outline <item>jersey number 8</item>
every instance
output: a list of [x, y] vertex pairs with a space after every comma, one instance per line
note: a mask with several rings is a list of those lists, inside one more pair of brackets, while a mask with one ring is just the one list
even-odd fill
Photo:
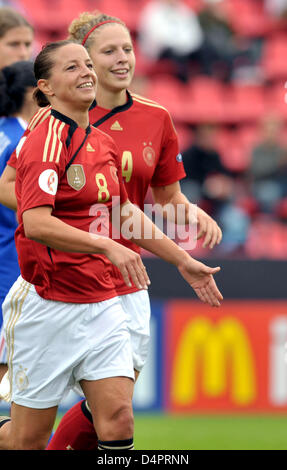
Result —
[[108, 190], [107, 183], [105, 176], [101, 173], [97, 173], [96, 176], [96, 183], [98, 187], [98, 202], [106, 202], [109, 200], [110, 196], [110, 194]]

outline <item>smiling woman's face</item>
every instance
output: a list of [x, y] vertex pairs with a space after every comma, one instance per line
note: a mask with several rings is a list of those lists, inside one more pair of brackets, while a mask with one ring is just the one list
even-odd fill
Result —
[[76, 107], [83, 104], [91, 104], [95, 98], [97, 79], [91, 59], [84, 47], [77, 44], [68, 44], [56, 50], [53, 54], [53, 65], [48, 79], [39, 80], [38, 84], [41, 89], [48, 97], [52, 103], [63, 103], [66, 105], [72, 105]]
[[89, 50], [90, 55], [93, 62], [98, 79], [98, 85], [102, 88], [111, 91], [118, 92], [128, 88], [133, 78], [135, 67], [135, 58], [132, 41], [128, 30], [121, 24], [114, 23], [101, 26], [95, 30], [92, 43]]

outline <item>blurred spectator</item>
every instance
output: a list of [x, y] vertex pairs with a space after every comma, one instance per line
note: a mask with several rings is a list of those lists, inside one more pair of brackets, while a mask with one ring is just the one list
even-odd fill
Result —
[[187, 177], [181, 183], [182, 190], [188, 198], [208, 212], [218, 222], [222, 229], [223, 233], [223, 244], [221, 248], [227, 251], [231, 251], [240, 247], [244, 244], [249, 224], [249, 218], [241, 208], [236, 206], [236, 182], [230, 173], [221, 162], [221, 158], [216, 148], [216, 141], [217, 127], [212, 124], [202, 124], [197, 127], [195, 131], [193, 145], [183, 152], [183, 161]]
[[264, 0], [265, 8], [266, 10], [272, 17], [277, 18], [286, 18], [287, 16], [287, 0]]
[[231, 78], [233, 65], [233, 60], [236, 52], [235, 35], [232, 27], [226, 16], [225, 11], [221, 6], [221, 0], [205, 0], [204, 6], [200, 11], [198, 17], [205, 39], [206, 43], [210, 45], [213, 49], [213, 73], [218, 77], [228, 81]]
[[273, 213], [275, 207], [282, 197], [287, 196], [287, 147], [281, 143], [282, 120], [274, 116], [269, 115], [264, 117], [262, 124], [262, 137], [260, 141], [252, 150], [251, 163], [247, 173], [252, 195], [258, 201], [261, 212]]
[[194, 134], [193, 144], [183, 152], [183, 160], [185, 169], [187, 176], [186, 181], [192, 183], [191, 187], [191, 191], [195, 191], [192, 200], [199, 200], [206, 197], [212, 201], [223, 200], [230, 197], [232, 186], [230, 174], [228, 170], [223, 165], [215, 143], [217, 129], [215, 125], [211, 124], [203, 124], [196, 127]]
[[174, 63], [177, 75], [182, 81], [187, 81], [189, 77], [189, 68], [192, 60], [198, 63], [203, 73], [208, 74], [212, 74], [211, 65], [212, 50], [205, 43], [203, 33], [196, 14], [181, 0], [153, 0], [147, 4], [140, 15], [138, 27], [138, 35], [139, 46], [143, 54], [149, 59], [155, 61], [163, 59], [169, 59]]
[[17, 61], [30, 60], [32, 53], [32, 44], [34, 37], [34, 32], [32, 27], [25, 18], [16, 11], [10, 8], [2, 7], [4, 8], [0, 8], [0, 69], [9, 65]]
[[213, 49], [213, 53], [211, 57], [213, 74], [219, 78], [227, 81], [231, 79], [237, 79], [247, 81], [261, 81], [261, 74], [258, 65], [261, 55], [262, 42], [261, 38], [243, 36], [238, 34], [231, 24], [228, 17], [226, 8], [223, 0], [205, 0], [205, 6], [201, 9], [198, 17], [204, 34], [206, 44]]
[[[2, 116], [0, 123], [0, 177], [5, 170], [7, 162], [18, 144], [30, 120], [38, 108], [33, 98], [33, 93], [37, 84], [34, 74], [34, 67], [32, 61], [20, 61], [3, 68], [0, 72], [0, 116]], [[10, 288], [18, 277], [19, 273], [18, 258], [14, 238], [14, 234], [18, 224], [14, 211], [0, 204], [0, 327], [2, 326], [2, 304]], [[7, 369], [7, 365], [6, 349], [2, 345], [0, 357], [0, 380]], [[1, 187], [1, 198], [5, 195]], [[3, 330], [0, 328], [1, 332], [0, 339], [3, 334]]]

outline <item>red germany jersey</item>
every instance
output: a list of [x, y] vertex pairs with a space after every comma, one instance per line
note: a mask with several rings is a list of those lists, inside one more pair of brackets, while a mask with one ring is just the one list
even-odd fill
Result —
[[52, 110], [48, 117], [27, 137], [21, 150], [17, 164], [16, 185], [19, 225], [15, 235], [21, 273], [24, 279], [33, 284], [41, 297], [52, 300], [79, 303], [88, 303], [106, 300], [117, 295], [110, 272], [111, 263], [105, 256], [57, 251], [25, 237], [22, 218], [23, 211], [40, 206], [51, 206], [53, 216], [74, 227], [91, 233], [99, 231], [99, 226], [107, 222], [108, 214], [112, 207], [112, 198], [117, 196], [117, 203], [123, 203], [128, 199], [120, 173], [120, 166], [115, 145], [111, 138], [99, 130], [89, 126], [86, 130], [79, 128], [75, 122], [58, 112]]
[[[128, 195], [130, 201], [138, 206], [143, 210], [145, 200], [149, 186], [155, 187], [168, 185], [178, 181], [185, 177], [185, 173], [181, 156], [179, 152], [178, 138], [170, 115], [165, 108], [154, 102], [135, 94], [127, 93], [127, 103], [111, 110], [104, 109], [98, 106], [92, 106], [90, 110], [90, 124], [102, 130], [113, 138], [119, 150], [122, 163], [122, 175]], [[136, 287], [129, 288], [124, 282], [118, 269], [113, 266], [114, 280], [117, 291], [120, 295], [136, 291]], [[121, 243], [139, 253], [139, 246], [121, 238]]]
[[[168, 185], [180, 180], [185, 177], [185, 173], [179, 149], [177, 135], [169, 113], [165, 108], [154, 102], [135, 94], [127, 93], [127, 102], [123, 105], [110, 110], [99, 107], [95, 101], [89, 111], [91, 125], [100, 129], [113, 138], [119, 151], [122, 165], [122, 174], [129, 200], [143, 210], [146, 196], [149, 186], [155, 187]], [[137, 287], [127, 287], [120, 273], [117, 268], [113, 266], [114, 280], [117, 291], [120, 295], [136, 291]], [[35, 127], [50, 115], [50, 106], [40, 110], [31, 121], [18, 148], [25, 139], [25, 135], [29, 134]], [[131, 249], [140, 252], [139, 247], [122, 238], [120, 242]], [[11, 166], [16, 167], [16, 153], [15, 151], [8, 163]]]

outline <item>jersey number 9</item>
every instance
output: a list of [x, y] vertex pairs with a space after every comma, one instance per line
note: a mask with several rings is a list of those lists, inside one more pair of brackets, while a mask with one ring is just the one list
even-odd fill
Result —
[[129, 151], [124, 151], [122, 157], [122, 175], [125, 180], [126, 183], [128, 183], [131, 179], [133, 168], [133, 162], [132, 153]]

